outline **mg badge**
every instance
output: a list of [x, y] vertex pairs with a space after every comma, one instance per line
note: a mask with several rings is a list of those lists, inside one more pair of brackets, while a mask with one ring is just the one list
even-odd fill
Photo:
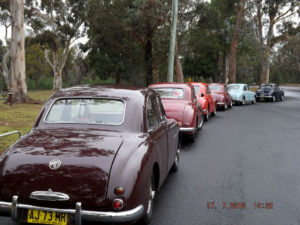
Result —
[[53, 159], [55, 160], [51, 160], [49, 163], [49, 168], [53, 170], [54, 170], [58, 169], [61, 165], [61, 161], [57, 159]]

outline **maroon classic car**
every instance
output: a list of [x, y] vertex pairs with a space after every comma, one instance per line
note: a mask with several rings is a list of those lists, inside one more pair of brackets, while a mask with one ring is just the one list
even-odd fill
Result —
[[180, 132], [189, 135], [193, 142], [195, 139], [197, 134], [197, 130], [202, 128], [204, 119], [203, 118], [202, 108], [200, 104], [197, 100], [193, 86], [189, 84], [175, 83], [159, 83], [150, 85], [150, 87], [160, 94], [165, 111], [168, 118], [172, 118], [176, 120], [180, 125]]
[[216, 102], [216, 106], [225, 110], [232, 107], [233, 103], [232, 102], [231, 97], [228, 91], [227, 86], [227, 85], [220, 83], [210, 83], [209, 86], [211, 93]]
[[116, 222], [133, 223], [139, 220], [144, 223], [148, 223], [152, 213], [154, 198], [171, 169], [177, 170], [180, 152], [179, 127], [175, 120], [166, 118], [159, 95], [151, 89], [146, 88], [142, 89], [126, 87], [108, 86], [78, 86], [59, 91], [52, 95], [42, 109], [31, 132], [24, 136], [0, 156], [0, 214], [10, 216], [15, 221], [32, 223], [64, 225], [69, 224], [80, 225], [83, 220], [98, 222]]

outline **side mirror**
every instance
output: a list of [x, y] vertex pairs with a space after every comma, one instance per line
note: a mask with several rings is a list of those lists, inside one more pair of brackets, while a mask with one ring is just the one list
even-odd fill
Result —
[[206, 96], [202, 93], [201, 92], [201, 97], [205, 97]]

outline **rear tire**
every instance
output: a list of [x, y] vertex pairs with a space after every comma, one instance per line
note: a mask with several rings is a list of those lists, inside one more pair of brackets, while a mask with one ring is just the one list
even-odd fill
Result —
[[195, 126], [195, 129], [196, 127], [194, 134], [190, 135], [189, 136], [191, 141], [194, 142], [195, 142], [195, 141], [197, 137], [197, 133], [198, 129], [197, 124], [198, 126], [198, 118]]
[[246, 104], [245, 97], [246, 96], [243, 96], [242, 105], [245, 105]]
[[179, 163], [180, 157], [181, 145], [179, 140], [179, 142], [177, 148], [175, 157], [174, 162], [171, 169], [172, 172], [177, 172], [179, 167]]
[[207, 114], [205, 116], [205, 121], [208, 121], [210, 116], [209, 113], [209, 105], [207, 109]]
[[215, 105], [215, 108], [213, 112], [212, 111], [212, 116], [216, 116], [216, 113], [217, 109]]
[[201, 121], [199, 125], [198, 126], [198, 130], [201, 130], [203, 126], [204, 120], [203, 114], [202, 113]]
[[148, 200], [148, 204], [146, 213], [140, 221], [140, 224], [145, 225], [149, 224], [152, 216], [154, 206], [154, 202], [156, 193], [155, 188], [155, 179], [154, 172], [151, 177], [151, 181], [149, 187]]
[[280, 98], [280, 101], [284, 101], [284, 95], [283, 94]]
[[223, 108], [224, 111], [228, 109], [228, 105], [226, 101]]

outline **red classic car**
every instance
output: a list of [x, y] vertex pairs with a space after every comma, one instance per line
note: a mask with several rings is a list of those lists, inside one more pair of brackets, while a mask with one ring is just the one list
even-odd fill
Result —
[[204, 117], [206, 121], [208, 121], [210, 116], [215, 116], [216, 114], [216, 106], [215, 101], [212, 96], [209, 88], [208, 84], [204, 83], [194, 82], [189, 82], [189, 84], [193, 85], [197, 96], [197, 98], [203, 109]]
[[217, 108], [221, 108], [225, 110], [232, 107], [233, 104], [232, 103], [231, 97], [229, 93], [226, 85], [221, 83], [211, 83], [210, 85], [209, 83], [209, 88], [213, 97], [215, 100]]
[[203, 115], [201, 106], [198, 102], [196, 98], [194, 90], [192, 86], [188, 84], [174, 83], [159, 83], [150, 85], [150, 87], [160, 94], [165, 111], [168, 118], [172, 118], [176, 120], [180, 125], [180, 132], [189, 135], [193, 142], [195, 139], [197, 134], [197, 130], [202, 128], [203, 124]]
[[144, 223], [148, 223], [152, 213], [154, 197], [171, 169], [176, 170], [178, 166], [180, 150], [179, 127], [175, 120], [166, 118], [159, 95], [151, 89], [146, 88], [142, 89], [126, 87], [108, 86], [79, 86], [61, 90], [52, 95], [42, 109], [31, 132], [22, 137], [4, 153], [0, 157], [0, 211], [1, 215], [11, 216], [12, 220], [21, 222], [62, 225], [71, 224], [80, 225], [83, 220], [98, 222], [133, 222], [140, 220]]

